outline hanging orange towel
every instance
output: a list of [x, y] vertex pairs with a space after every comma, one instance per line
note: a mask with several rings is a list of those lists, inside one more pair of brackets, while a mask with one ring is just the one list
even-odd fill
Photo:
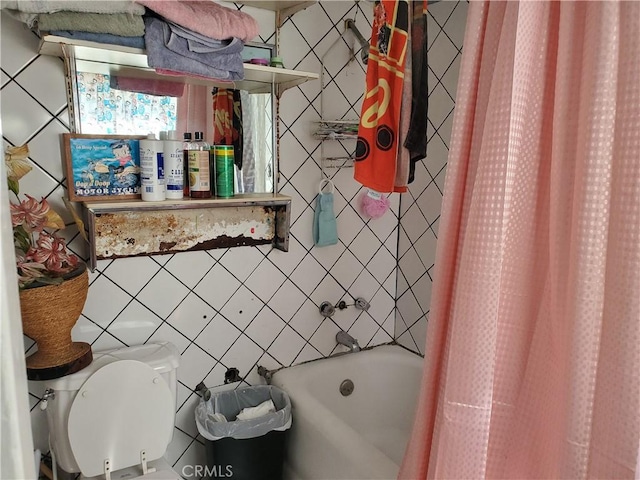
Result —
[[214, 87], [213, 92], [213, 107], [214, 125], [213, 140], [215, 145], [230, 145], [234, 146], [234, 162], [239, 169], [242, 169], [243, 155], [243, 127], [241, 99], [239, 90], [232, 90]]
[[407, 47], [409, 13], [408, 2], [404, 0], [379, 0], [375, 2], [373, 27], [366, 79], [366, 91], [362, 106], [354, 168], [354, 178], [363, 185], [379, 192], [389, 192], [398, 191], [394, 187], [398, 149], [398, 134]]

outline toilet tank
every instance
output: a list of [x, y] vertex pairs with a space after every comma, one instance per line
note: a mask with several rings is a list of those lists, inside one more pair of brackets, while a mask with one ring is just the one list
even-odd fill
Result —
[[[122, 360], [136, 360], [148, 365], [158, 373], [166, 382], [172, 394], [174, 416], [176, 409], [177, 372], [180, 356], [176, 347], [168, 342], [157, 342], [138, 346], [124, 347], [105, 351], [93, 352], [93, 360], [90, 365], [76, 373], [59, 378], [41, 382], [44, 388], [54, 389], [55, 398], [49, 400], [46, 410], [46, 414], [50, 438], [50, 442], [56, 456], [56, 461], [63, 470], [71, 473], [80, 471], [73, 454], [69, 441], [67, 424], [70, 410], [77, 393], [87, 379], [102, 367], [108, 364]], [[100, 431], [95, 433], [100, 436]]]

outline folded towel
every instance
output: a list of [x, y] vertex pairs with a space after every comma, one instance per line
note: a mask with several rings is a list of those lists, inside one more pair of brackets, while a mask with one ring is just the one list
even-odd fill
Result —
[[106, 33], [123, 36], [140, 36], [144, 35], [144, 23], [141, 16], [137, 15], [130, 15], [122, 13], [108, 14], [69, 12], [43, 13], [35, 15], [35, 19], [31, 24], [28, 18], [33, 15], [15, 11], [7, 10], [13, 17], [25, 23], [31, 28], [37, 27], [41, 31], [63, 30], [80, 31], [98, 33]]
[[127, 91], [140, 93], [159, 96], [182, 97], [184, 93], [185, 84], [166, 80], [156, 79], [146, 79], [116, 76], [110, 76], [110, 87], [117, 90]]
[[210, 66], [217, 68], [220, 64], [220, 56], [225, 55], [238, 54], [231, 60], [235, 59], [237, 64], [232, 66], [229, 70], [238, 71], [243, 71], [241, 53], [244, 45], [240, 39], [234, 38], [227, 40], [218, 40], [210, 39], [205, 43], [196, 40], [191, 36], [189, 31], [175, 24], [166, 23], [163, 25], [165, 42], [165, 46], [170, 50], [185, 57], [193, 59]]
[[75, 0], [2, 0], [1, 7], [22, 12], [35, 14], [40, 13], [51, 13], [61, 11], [69, 11], [76, 12], [109, 14], [114, 13], [126, 13], [136, 15], [143, 15], [145, 11], [143, 6], [135, 3], [131, 0], [110, 0], [106, 1], [96, 0], [87, 0], [83, 1]]
[[195, 53], [213, 53], [218, 51], [221, 46], [226, 46], [229, 48], [223, 53], [233, 53], [242, 52], [244, 46], [241, 40], [236, 38], [221, 40], [214, 39], [188, 29], [181, 26], [168, 20], [167, 23], [171, 29], [172, 33], [181, 37], [187, 40], [189, 50]]
[[193, 31], [214, 39], [222, 40], [235, 37], [247, 42], [257, 36], [259, 31], [257, 22], [254, 18], [243, 12], [227, 8], [210, 1], [194, 0], [172, 1], [136, 0], [136, 2], [143, 5], [168, 20]]
[[62, 31], [55, 30], [48, 32], [52, 35], [68, 38], [88, 41], [105, 44], [109, 44], [129, 47], [143, 49], [145, 48], [144, 36], [137, 36], [133, 37], [116, 35], [105, 33], [97, 33], [77, 31], [61, 30]]
[[158, 70], [169, 70], [175, 72], [183, 72], [183, 74], [198, 75], [209, 78], [227, 80], [242, 80], [244, 76], [244, 69], [240, 54], [221, 55], [217, 66], [211, 66], [190, 58], [185, 57], [170, 50], [165, 46], [165, 42], [168, 38], [170, 31], [167, 24], [158, 18], [145, 17], [145, 41], [147, 48], [147, 60], [149, 66]]
[[276, 411], [275, 405], [271, 399], [270, 399], [254, 407], [249, 407], [245, 408], [240, 411], [237, 416], [237, 420], [248, 420], [260, 417], [265, 415]]

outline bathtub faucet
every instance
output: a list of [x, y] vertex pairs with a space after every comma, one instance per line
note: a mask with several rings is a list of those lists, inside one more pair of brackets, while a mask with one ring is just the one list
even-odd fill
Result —
[[345, 346], [349, 348], [352, 353], [360, 351], [360, 347], [356, 339], [355, 339], [350, 335], [348, 333], [341, 330], [336, 335], [336, 342]]

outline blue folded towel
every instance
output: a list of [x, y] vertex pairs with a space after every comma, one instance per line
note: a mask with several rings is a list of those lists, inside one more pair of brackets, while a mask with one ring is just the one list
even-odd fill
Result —
[[315, 245], [319, 247], [333, 245], [338, 243], [337, 226], [336, 218], [334, 213], [333, 206], [334, 202], [333, 193], [324, 193], [320, 192], [317, 198], [314, 216], [313, 231], [313, 237]]
[[136, 36], [132, 37], [116, 35], [107, 33], [99, 33], [65, 30], [58, 30], [49, 32], [51, 35], [100, 43], [117, 45], [143, 49], [145, 48], [145, 41], [143, 36]]
[[[158, 69], [165, 69], [217, 79], [234, 81], [244, 79], [244, 69], [240, 53], [218, 55], [217, 65], [206, 64], [192, 58], [186, 57], [167, 48], [166, 44], [169, 40], [171, 30], [167, 23], [157, 18], [145, 17], [145, 39], [147, 54], [147, 60], [150, 67]], [[213, 54], [210, 56], [207, 61], [213, 61]]]

